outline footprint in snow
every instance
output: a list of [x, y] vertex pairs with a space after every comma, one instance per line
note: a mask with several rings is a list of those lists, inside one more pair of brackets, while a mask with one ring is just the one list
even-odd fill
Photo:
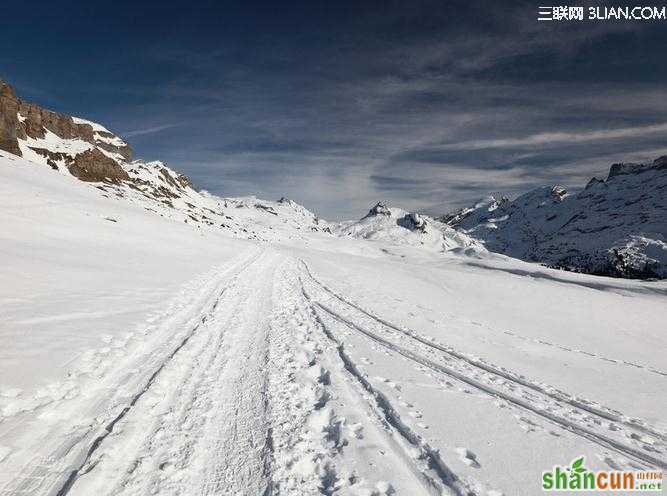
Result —
[[348, 427], [351, 431], [353, 435], [356, 439], [362, 439], [363, 437], [363, 425], [360, 423], [356, 423], [348, 426]]
[[455, 450], [459, 456], [461, 461], [467, 465], [475, 468], [479, 468], [480, 466], [479, 462], [477, 461], [476, 454], [464, 447], [460, 447]]
[[393, 487], [389, 482], [383, 481], [379, 481], [375, 486], [375, 490], [372, 494], [375, 496], [389, 496], [395, 494], [395, 491]]

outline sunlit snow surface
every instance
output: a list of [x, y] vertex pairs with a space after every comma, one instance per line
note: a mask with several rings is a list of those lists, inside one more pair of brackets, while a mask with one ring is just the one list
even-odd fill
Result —
[[[613, 279], [562, 272], [492, 254], [432, 222], [423, 234], [396, 225], [405, 213], [331, 226], [295, 203], [222, 198], [169, 184], [159, 163], [128, 163], [130, 176], [146, 181], [139, 189], [87, 183], [0, 151], [0, 495], [269, 494], [422, 494], [539, 495], [542, 471], [584, 455], [588, 469], [663, 467], [667, 464], [666, 419], [667, 283]], [[177, 195], [154, 196], [156, 184]]]

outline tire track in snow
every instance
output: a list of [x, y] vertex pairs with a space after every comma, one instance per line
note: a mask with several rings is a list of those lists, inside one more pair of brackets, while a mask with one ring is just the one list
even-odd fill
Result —
[[[434, 362], [414, 351], [396, 344], [362, 327], [334, 310], [319, 302], [312, 302], [318, 307], [340, 323], [383, 346], [415, 362], [456, 379], [490, 395], [499, 397], [519, 407], [530, 411], [543, 418], [602, 446], [620, 453], [653, 467], [667, 468], [667, 461], [640, 450], [555, 414], [536, 407], [530, 402], [506, 393], [495, 387], [483, 383], [451, 367]], [[663, 434], [643, 425], [639, 425], [611, 413], [602, 411], [565, 396], [548, 392], [539, 386], [508, 372], [470, 358], [444, 346], [440, 345], [399, 327], [367, 311], [328, 288], [313, 276], [306, 263], [302, 261], [307, 276], [313, 283], [347, 307], [357, 311], [384, 327], [413, 339], [423, 345], [441, 352], [456, 361], [462, 361], [473, 367], [498, 376], [506, 380], [529, 388], [538, 393], [558, 402], [563, 402], [597, 416], [623, 424], [630, 429], [646, 433], [661, 439], [666, 439]], [[632, 438], [637, 439], [636, 434], [631, 434]]]
[[12, 495], [27, 494], [32, 495], [46, 493], [58, 496], [64, 496], [68, 494], [79, 477], [93, 469], [94, 465], [86, 467], [91, 458], [102, 443], [113, 431], [115, 426], [132, 410], [143, 395], [148, 391], [165, 367], [191, 339], [202, 325], [206, 323], [216, 309], [222, 296], [238, 277], [261, 257], [262, 252], [258, 251], [223, 272], [224, 276], [231, 271], [233, 275], [226, 277], [222, 289], [217, 291], [209, 308], [200, 316], [199, 320], [166, 356], [149, 376], [142, 388], [131, 396], [128, 404], [121, 408], [119, 412], [105, 422], [105, 428], [84, 446], [80, 446], [86, 441], [89, 431], [73, 440], [67, 440], [64, 446], [59, 446], [45, 459], [56, 461], [71, 457], [75, 458], [66, 472], [59, 472], [51, 467], [39, 463], [28, 468], [28, 473], [17, 474], [3, 490], [2, 494]]
[[410, 445], [419, 449], [426, 460], [430, 469], [436, 474], [437, 480], [426, 473], [422, 472], [431, 487], [438, 488], [456, 496], [474, 496], [475, 492], [454, 473], [442, 460], [437, 450], [432, 448], [428, 443], [408, 425], [404, 422], [387, 397], [370, 383], [359, 370], [354, 362], [344, 350], [343, 344], [338, 340], [330, 329], [321, 318], [317, 310], [320, 306], [307, 292], [300, 278], [302, 293], [313, 309], [313, 314], [317, 324], [326, 336], [334, 345], [345, 368], [352, 378], [360, 384], [374, 399], [381, 418], [385, 419], [388, 425]]
[[617, 412], [607, 409], [603, 410], [577, 400], [569, 395], [554, 388], [547, 389], [539, 384], [530, 381], [517, 374], [465, 355], [446, 345], [441, 344], [422, 336], [411, 330], [403, 328], [384, 319], [365, 309], [359, 305], [342, 296], [328, 287], [313, 276], [308, 266], [302, 261], [304, 267], [309, 278], [323, 290], [348, 307], [359, 312], [365, 316], [381, 325], [417, 341], [422, 344], [451, 357], [466, 362], [471, 366], [493, 374], [547, 396], [559, 402], [565, 402], [576, 408], [580, 409], [609, 421], [617, 422], [637, 431], [653, 436], [663, 441], [667, 441], [667, 435], [649, 426], [636, 423]]
[[139, 400], [151, 387], [157, 378], [163, 370], [196, 333], [202, 324], [206, 323], [208, 319], [212, 316], [218, 306], [221, 299], [225, 293], [236, 281], [239, 276], [258, 260], [259, 256], [253, 257], [249, 262], [243, 263], [239, 271], [233, 276], [231, 280], [220, 292], [214, 301], [207, 313], [202, 316], [199, 323], [193, 327], [185, 337], [151, 375], [143, 388], [133, 396], [129, 404], [114, 418], [105, 427], [103, 432], [94, 439], [89, 449], [77, 468], [72, 471], [63, 485], [56, 494], [56, 496], [66, 496], [80, 475], [85, 475], [95, 468], [94, 464], [84, 469], [97, 449], [99, 448], [108, 435], [112, 433], [115, 426], [120, 421], [129, 413]]

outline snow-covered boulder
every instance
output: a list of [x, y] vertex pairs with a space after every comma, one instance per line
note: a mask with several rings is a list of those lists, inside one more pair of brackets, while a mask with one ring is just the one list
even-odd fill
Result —
[[404, 216], [396, 220], [398, 225], [412, 231], [419, 231], [423, 233], [427, 231], [427, 222], [422, 216], [417, 213], [409, 213]]

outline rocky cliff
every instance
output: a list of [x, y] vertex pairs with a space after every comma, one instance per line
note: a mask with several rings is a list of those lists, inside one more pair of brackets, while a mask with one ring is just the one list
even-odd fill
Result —
[[[161, 216], [190, 224], [198, 228], [224, 230], [237, 237], [261, 240], [281, 240], [302, 238], [305, 233], [320, 232], [326, 235], [331, 234], [328, 224], [294, 201], [284, 198], [277, 202], [264, 201], [254, 198], [221, 198], [195, 189], [189, 178], [158, 161], [147, 162], [132, 159], [132, 150], [124, 140], [99, 124], [84, 119], [50, 111], [34, 104], [25, 102], [18, 98], [13, 88], [0, 80], [0, 157], [7, 155], [10, 163], [32, 163], [79, 180], [88, 182], [104, 196], [138, 204], [144, 208]], [[28, 161], [12, 159], [11, 155], [19, 156]]]
[[606, 179], [592, 179], [582, 191], [569, 195], [560, 185], [538, 188], [512, 200], [490, 197], [471, 207], [444, 216], [439, 220], [483, 242], [489, 250], [526, 260], [564, 269], [618, 277], [645, 278], [667, 278], [667, 157], [661, 157], [652, 162], [640, 164], [630, 163], [612, 165]]
[[84, 181], [104, 181], [116, 182], [130, 178], [119, 162], [132, 160], [132, 151], [129, 145], [102, 126], [85, 120], [45, 109], [35, 104], [24, 101], [17, 97], [13, 88], [4, 81], [0, 81], [0, 149], [33, 161], [42, 161], [55, 169], [65, 168], [73, 175]]

